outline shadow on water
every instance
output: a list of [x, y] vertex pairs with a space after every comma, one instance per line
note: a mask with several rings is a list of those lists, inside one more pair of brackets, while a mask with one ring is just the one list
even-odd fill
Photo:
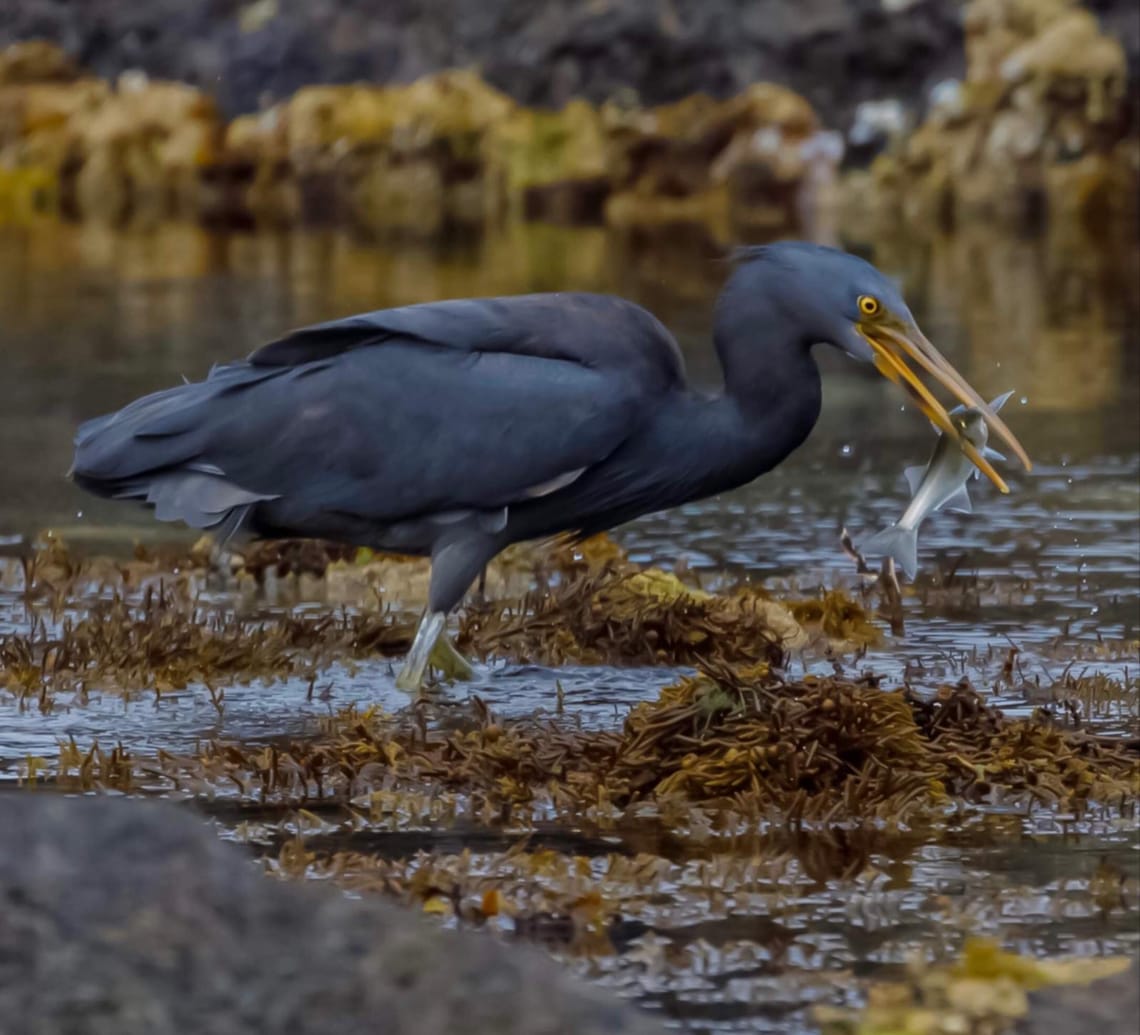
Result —
[[[915, 951], [936, 958], [956, 951], [964, 934], [982, 930], [1033, 954], [1136, 952], [1139, 876], [1133, 824], [999, 810], [951, 817], [939, 831], [855, 829], [739, 831], [730, 838], [653, 821], [512, 828], [465, 821], [396, 829], [360, 821], [340, 805], [313, 811], [305, 848], [316, 855], [370, 858], [355, 887], [405, 888], [429, 868], [508, 882], [522, 870], [497, 870], [517, 850], [538, 861], [564, 856], [567, 874], [533, 870], [527, 888], [590, 877], [621, 907], [607, 920], [611, 953], [573, 952], [561, 918], [527, 934], [549, 942], [585, 975], [662, 1007], [690, 1030], [802, 1030], [811, 1003], [850, 1001], [857, 977], [894, 972]], [[1035, 460], [1033, 472], [1010, 471], [1008, 498], [979, 485], [972, 516], [938, 515], [923, 529], [920, 578], [907, 598], [907, 633], [856, 661], [794, 658], [793, 668], [830, 672], [834, 664], [928, 687], [967, 677], [1013, 715], [1045, 705], [1062, 677], [1096, 673], [1135, 686], [1140, 615], [1140, 295], [1140, 249], [1058, 229], [1037, 238], [1002, 237], [978, 227], [944, 238], [849, 242], [901, 281], [926, 332], [984, 395], [1015, 389], [1009, 420]], [[132, 228], [47, 223], [0, 228], [0, 550], [22, 553], [35, 533], [49, 526], [75, 547], [93, 552], [186, 536], [135, 510], [89, 499], [64, 481], [75, 424], [256, 347], [289, 327], [363, 310], [442, 297], [569, 289], [612, 291], [645, 303], [676, 331], [695, 381], [714, 385], [718, 370], [709, 340], [712, 302], [727, 269], [720, 251], [697, 233], [624, 237], [611, 230], [517, 225], [482, 239], [367, 242], [333, 231], [219, 233], [179, 224]], [[808, 444], [774, 473], [741, 491], [635, 522], [617, 534], [634, 561], [681, 568], [709, 589], [744, 580], [799, 593], [854, 581], [852, 565], [838, 545], [844, 526], [858, 539], [896, 518], [906, 503], [901, 468], [925, 460], [934, 438], [924, 422], [888, 384], [834, 355], [820, 355], [826, 370], [824, 416]], [[385, 659], [328, 667], [318, 696], [300, 679], [227, 687], [223, 713], [198, 683], [170, 693], [96, 694], [41, 709], [0, 696], [0, 761], [10, 784], [23, 758], [51, 754], [67, 739], [121, 743], [136, 755], [186, 751], [215, 738], [263, 744], [304, 735], [337, 708], [403, 706]], [[499, 716], [553, 710], [555, 696], [588, 727], [608, 727], [679, 675], [671, 670], [498, 665], [483, 668], [473, 689]], [[244, 840], [269, 861], [288, 848], [299, 828], [282, 823], [281, 809], [222, 793], [199, 803], [227, 835]], [[0, 586], [0, 636], [26, 629], [30, 616], [14, 586]], [[1135, 727], [1132, 698], [1094, 717], [1110, 733]]]

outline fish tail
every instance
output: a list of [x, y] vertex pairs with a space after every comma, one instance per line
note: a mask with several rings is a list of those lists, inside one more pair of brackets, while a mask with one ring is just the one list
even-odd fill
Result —
[[860, 552], [892, 558], [898, 566], [902, 569], [909, 579], [913, 580], [917, 571], [917, 530], [896, 524], [876, 534], [862, 544]]

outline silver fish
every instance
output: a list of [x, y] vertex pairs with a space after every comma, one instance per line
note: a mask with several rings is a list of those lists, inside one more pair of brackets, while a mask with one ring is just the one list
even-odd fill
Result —
[[[917, 533], [922, 522], [932, 513], [943, 508], [964, 513], [973, 512], [966, 485], [971, 475], [977, 477], [979, 472], [954, 439], [941, 432], [927, 465], [908, 466], [904, 472], [912, 494], [912, 498], [901, 519], [895, 524], [873, 536], [862, 545], [861, 553], [891, 557], [911, 580], [917, 572]], [[963, 437], [988, 459], [1005, 460], [1000, 453], [987, 447], [988, 432], [987, 423], [978, 409], [959, 406], [950, 411], [950, 416]], [[998, 412], [1012, 394], [1011, 390], [993, 400], [991, 408]]]

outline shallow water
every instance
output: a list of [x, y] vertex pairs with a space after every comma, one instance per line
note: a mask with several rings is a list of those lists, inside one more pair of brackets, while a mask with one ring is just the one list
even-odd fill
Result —
[[[901, 281], [926, 332], [984, 395], [1015, 389], [1006, 417], [1036, 462], [1032, 473], [1007, 468], [1010, 496], [975, 482], [973, 515], [935, 515], [922, 530], [919, 579], [906, 598], [906, 631], [847, 667], [928, 688], [965, 677], [1015, 714], [1049, 703], [1062, 676], [1096, 672], [1135, 685], [1140, 617], [1140, 349], [1140, 249], [1068, 238], [1010, 239], [978, 233], [921, 242], [885, 241], [863, 251]], [[22, 553], [33, 534], [48, 527], [83, 551], [121, 550], [132, 541], [186, 536], [133, 509], [90, 499], [64, 481], [75, 424], [250, 349], [292, 326], [370, 308], [448, 296], [562, 289], [613, 290], [647, 304], [679, 335], [694, 380], [714, 384], [718, 370], [709, 343], [710, 305], [725, 269], [714, 247], [698, 238], [635, 240], [598, 230], [519, 226], [483, 242], [365, 242], [334, 232], [222, 234], [179, 225], [127, 229], [48, 224], [0, 228], [0, 552]], [[968, 823], [954, 839], [884, 843], [859, 878], [807, 878], [739, 902], [701, 898], [694, 862], [669, 853], [673, 896], [626, 920], [622, 954], [572, 963], [602, 981], [657, 1004], [695, 1030], [795, 1030], [804, 1025], [804, 1004], [854, 995], [847, 978], [896, 966], [910, 950], [952, 951], [964, 930], [988, 930], [1033, 953], [1136, 951], [1138, 857], [1133, 826], [1056, 824], [1045, 817], [1013, 816]], [[925, 460], [935, 436], [892, 386], [836, 356], [825, 354], [825, 411], [810, 441], [780, 469], [744, 490], [635, 522], [616, 534], [636, 561], [683, 568], [709, 588], [746, 579], [799, 593], [858, 582], [838, 539], [845, 526], [857, 541], [899, 516], [906, 500], [902, 467]], [[25, 756], [53, 754], [59, 740], [121, 742], [135, 754], [188, 751], [202, 739], [264, 740], [306, 733], [318, 718], [351, 703], [401, 707], [388, 661], [329, 668], [313, 699], [300, 681], [228, 688], [222, 716], [201, 686], [156, 697], [111, 695], [22, 710], [0, 690], [0, 778], [14, 779]], [[560, 682], [567, 712], [589, 725], [614, 725], [634, 702], [654, 696], [676, 671], [499, 665], [482, 668], [473, 689], [501, 716], [551, 709]], [[451, 851], [479, 840], [425, 830], [377, 852]], [[1089, 883], [1101, 863], [1124, 876], [1124, 905], [1106, 910], [1092, 902]], [[1136, 734], [1136, 692], [1092, 717], [1105, 732]], [[0, 635], [26, 627], [28, 615], [17, 594], [0, 588]], [[830, 672], [830, 659], [804, 656], [792, 666]], [[1013, 645], [1019, 650], [1014, 678], [998, 680]]]

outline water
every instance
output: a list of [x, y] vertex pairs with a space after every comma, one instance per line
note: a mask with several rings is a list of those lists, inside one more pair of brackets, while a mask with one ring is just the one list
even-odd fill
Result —
[[[982, 230], [923, 241], [883, 241], [863, 251], [902, 283], [928, 336], [986, 397], [1015, 389], [1005, 416], [1036, 463], [1030, 474], [1008, 467], [1009, 497], [976, 482], [972, 516], [938, 515], [922, 529], [919, 579], [906, 601], [906, 633], [849, 666], [930, 687], [965, 676], [1015, 714], [1048, 702], [1062, 676], [1093, 672], [1134, 681], [1140, 632], [1140, 295], [1140, 248], [1070, 237], [1011, 239]], [[598, 229], [517, 226], [484, 240], [377, 242], [330, 231], [211, 233], [186, 224], [124, 229], [49, 223], [0, 229], [0, 552], [17, 553], [45, 527], [89, 552], [183, 535], [133, 509], [85, 497], [64, 480], [75, 424], [248, 351], [288, 328], [365, 309], [451, 296], [565, 289], [611, 290], [647, 304], [678, 334], [693, 380], [714, 385], [718, 370], [709, 342], [711, 304], [726, 269], [715, 248], [698, 236], [629, 237]], [[1029, 952], [1136, 952], [1138, 864], [1134, 829], [1109, 823], [1059, 824], [1044, 817], [977, 816], [952, 837], [886, 839], [864, 846], [857, 878], [811, 868], [819, 846], [737, 846], [727, 857], [758, 866], [751, 899], [708, 895], [691, 850], [626, 831], [617, 840], [623, 851], [646, 851], [665, 859], [661, 899], [646, 903], [614, 881], [623, 909], [622, 953], [601, 958], [570, 956], [577, 970], [663, 1008], [693, 1030], [799, 1030], [810, 1001], [846, 1001], [859, 977], [896, 967], [909, 951], [952, 952], [966, 930], [986, 930]], [[710, 589], [746, 579], [801, 593], [854, 582], [853, 565], [838, 546], [843, 527], [858, 540], [897, 517], [906, 504], [902, 467], [925, 461], [935, 437], [924, 419], [879, 377], [821, 349], [825, 386], [824, 416], [809, 442], [780, 469], [744, 490], [638, 521], [617, 533], [635, 560], [671, 567], [679, 564]], [[315, 700], [299, 681], [228, 688], [221, 716], [200, 686], [155, 697], [92, 696], [43, 714], [0, 695], [0, 754], [11, 780], [27, 755], [52, 755], [59, 739], [120, 741], [139, 754], [187, 751], [207, 739], [265, 740], [306, 733], [322, 715], [351, 703], [401, 706], [387, 661], [329, 669]], [[552, 709], [557, 679], [568, 711], [592, 726], [613, 725], [635, 701], [652, 697], [677, 673], [650, 669], [558, 669], [499, 665], [482, 669], [474, 688], [499, 715]], [[377, 852], [408, 856], [416, 847], [446, 854], [465, 844], [491, 865], [477, 838], [424, 829]], [[1106, 910], [1093, 899], [1098, 866], [1122, 875], [1123, 905]], [[12, 588], [0, 588], [0, 635], [24, 628], [28, 614]], [[1107, 733], [1136, 733], [1133, 699], [1093, 717]], [[1017, 678], [998, 684], [1011, 645], [1019, 648]], [[590, 831], [555, 831], [565, 844], [593, 845]], [[792, 666], [831, 671], [827, 659], [803, 657]]]

